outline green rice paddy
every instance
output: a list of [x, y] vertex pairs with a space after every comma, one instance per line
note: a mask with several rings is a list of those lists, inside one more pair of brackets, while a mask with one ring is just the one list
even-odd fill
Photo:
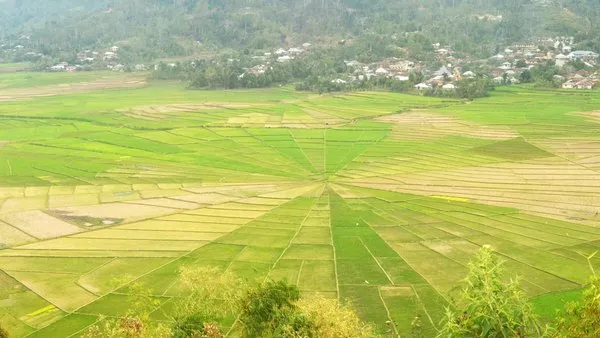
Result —
[[[591, 272], [585, 257], [600, 249], [600, 127], [593, 112], [600, 105], [600, 92], [541, 91], [528, 88], [502, 88], [473, 103], [380, 92], [319, 96], [284, 88], [236, 91], [191, 91], [172, 83], [152, 83], [133, 89], [97, 88], [88, 92], [66, 92], [23, 99], [10, 98], [14, 90], [35, 90], [63, 83], [73, 84], [104, 78], [107, 74], [64, 75], [0, 74], [0, 223], [0, 323], [16, 337], [75, 337], [102, 317], [124, 315], [132, 298], [132, 283], [144, 283], [158, 301], [152, 317], [164, 321], [172, 299], [181, 295], [176, 278], [180, 267], [190, 265], [222, 267], [254, 282], [283, 278], [298, 286], [305, 296], [320, 295], [351, 302], [360, 315], [383, 332], [407, 333], [415, 316], [421, 316], [426, 337], [434, 335], [450, 299], [458, 293], [472, 255], [483, 245], [493, 246], [506, 263], [507, 279], [519, 275], [540, 316], [549, 317], [566, 299], [575, 299]], [[600, 269], [599, 255], [591, 263]], [[220, 323], [228, 330], [234, 321]]]

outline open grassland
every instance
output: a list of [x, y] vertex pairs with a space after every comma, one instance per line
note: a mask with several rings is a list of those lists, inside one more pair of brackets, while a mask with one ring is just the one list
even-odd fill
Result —
[[[182, 293], [176, 277], [182, 265], [219, 266], [255, 282], [286, 278], [308, 296], [318, 294], [351, 302], [363, 318], [373, 322], [381, 333], [407, 333], [415, 316], [422, 316], [425, 336], [434, 335], [449, 299], [456, 295], [470, 258], [482, 245], [491, 245], [506, 262], [507, 277], [522, 276], [524, 288], [544, 317], [553, 315], [547, 309], [575, 297], [591, 272], [584, 257], [600, 249], [600, 125], [593, 117], [600, 101], [600, 92], [535, 91], [524, 87], [498, 90], [490, 97], [470, 103], [387, 93], [359, 93], [324, 96], [295, 92], [288, 88], [221, 92], [189, 91], [172, 83], [138, 83], [128, 90], [114, 89], [132, 80], [126, 75], [87, 74], [74, 76], [43, 74], [33, 81], [22, 77], [0, 79], [0, 199], [0, 322], [17, 337], [73, 337], [103, 316], [122, 316], [132, 300], [132, 283], [139, 282], [151, 288], [158, 305], [152, 315], [156, 320], [168, 320], [169, 304]], [[89, 84], [110, 80], [116, 87], [93, 86]], [[52, 95], [18, 96], [17, 91]], [[235, 331], [233, 320], [220, 324]], [[591, 263], [600, 269], [600, 256]]]

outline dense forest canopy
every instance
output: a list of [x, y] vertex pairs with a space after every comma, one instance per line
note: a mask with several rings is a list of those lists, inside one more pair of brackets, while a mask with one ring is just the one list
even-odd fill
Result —
[[498, 46], [514, 42], [533, 41], [536, 37], [563, 35], [575, 36], [580, 45], [591, 48], [600, 45], [598, 16], [600, 12], [600, 2], [593, 0], [407, 0], [397, 1], [375, 0], [114, 0], [59, 0], [53, 1], [31, 0], [0, 0], [0, 38], [6, 44], [17, 44], [24, 35], [28, 37], [28, 45], [45, 54], [54, 56], [90, 48], [103, 48], [118, 42], [126, 47], [132, 59], [147, 60], [163, 57], [184, 56], [226, 48], [259, 50], [305, 42], [336, 43], [341, 39], [356, 40], [403, 47], [412, 44], [425, 45], [432, 42], [452, 45], [455, 50], [482, 56], [492, 55]]

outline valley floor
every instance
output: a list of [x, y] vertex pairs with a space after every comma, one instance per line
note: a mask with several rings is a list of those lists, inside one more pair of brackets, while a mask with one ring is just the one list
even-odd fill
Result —
[[[306, 296], [318, 294], [351, 302], [364, 319], [373, 322], [381, 333], [407, 333], [415, 316], [421, 316], [426, 337], [435, 333], [450, 298], [456, 296], [471, 257], [483, 245], [492, 246], [505, 261], [508, 277], [521, 276], [523, 287], [545, 317], [565, 299], [573, 299], [591, 273], [585, 257], [600, 249], [600, 127], [597, 111], [600, 92], [539, 91], [524, 87], [500, 88], [487, 98], [469, 102], [378, 92], [318, 96], [285, 88], [237, 91], [190, 91], [171, 83], [146, 83], [143, 79], [95, 73], [76, 80], [43, 73], [34, 82], [11, 74], [0, 74], [0, 322], [16, 337], [73, 337], [103, 316], [122, 316], [132, 298], [132, 283], [144, 283], [159, 301], [151, 316], [157, 320], [168, 320], [169, 303], [181, 293], [176, 277], [181, 265], [219, 266], [255, 282], [284, 278], [298, 286]], [[591, 263], [600, 269], [598, 255]], [[229, 329], [233, 321], [220, 324]]]

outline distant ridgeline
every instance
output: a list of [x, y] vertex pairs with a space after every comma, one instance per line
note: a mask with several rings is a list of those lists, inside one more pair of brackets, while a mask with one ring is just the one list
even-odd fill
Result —
[[226, 48], [237, 50], [259, 50], [280, 46], [291, 46], [309, 40], [323, 44], [336, 43], [342, 39], [351, 44], [359, 40], [359, 52], [385, 56], [407, 50], [415, 54], [427, 51], [433, 42], [452, 46], [456, 51], [481, 56], [492, 56], [497, 46], [519, 41], [533, 41], [540, 36], [575, 36], [583, 49], [598, 50], [600, 45], [599, 22], [600, 2], [593, 0], [480, 0], [404, 0], [400, 1], [370, 0], [319, 1], [315, 0], [57, 0], [2, 0], [0, 4], [0, 58], [11, 61], [16, 46], [23, 46], [23, 51], [65, 59], [87, 49], [106, 48], [116, 43], [122, 44], [121, 57], [127, 62], [153, 60], [157, 58], [194, 55], [209, 51], [221, 51]]

